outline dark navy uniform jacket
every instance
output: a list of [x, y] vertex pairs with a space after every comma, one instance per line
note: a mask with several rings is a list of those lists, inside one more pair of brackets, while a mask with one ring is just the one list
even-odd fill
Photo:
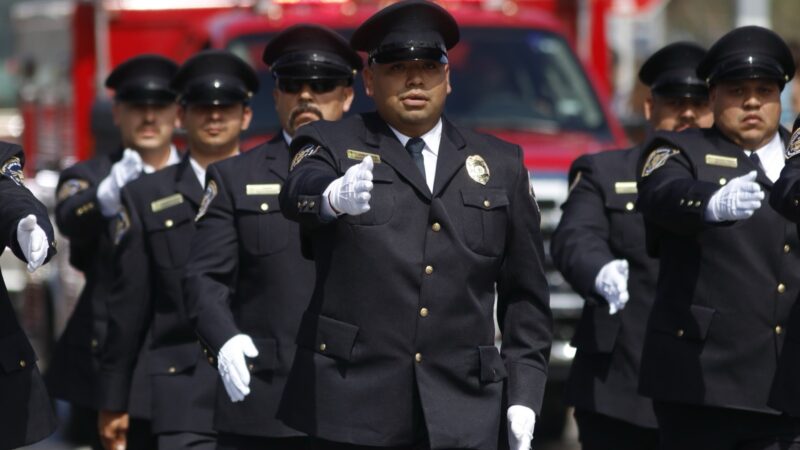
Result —
[[[655, 303], [650, 317], [642, 360], [640, 391], [656, 400], [774, 413], [767, 403], [791, 308], [800, 292], [800, 251], [797, 228], [765, 203], [749, 219], [732, 222], [711, 223], [704, 220], [704, 210], [712, 196], [726, 181], [758, 169], [757, 181], [768, 196], [773, 186], [762, 170], [715, 128], [674, 133], [660, 132], [646, 145], [639, 187], [639, 208], [648, 222], [650, 249], [660, 256], [660, 270]], [[782, 141], [787, 142], [786, 132], [781, 130]]]
[[[796, 301], [786, 325], [787, 333], [770, 399], [770, 405], [777, 409], [788, 413], [796, 417], [800, 417], [800, 369], [800, 304]], [[789, 220], [795, 223], [800, 223], [800, 160], [797, 156], [797, 143], [798, 135], [796, 131], [787, 150], [787, 160], [779, 178], [775, 183], [769, 198], [770, 205]]]
[[114, 287], [108, 302], [108, 334], [101, 358], [101, 404], [104, 409], [125, 411], [137, 355], [145, 341], [145, 333], [150, 332], [146, 368], [152, 388], [152, 426], [154, 433], [190, 431], [204, 433], [212, 432], [213, 403], [218, 377], [216, 371], [206, 363], [201, 347], [185, 313], [183, 302], [182, 280], [203, 190], [192, 168], [187, 154], [179, 163], [133, 181], [122, 189], [123, 214], [114, 224], [117, 243], [114, 254]]
[[[432, 448], [495, 449], [497, 442], [504, 389], [510, 404], [524, 405], [539, 413], [546, 377], [551, 331], [548, 288], [542, 270], [543, 252], [539, 227], [540, 219], [520, 148], [495, 138], [461, 129], [444, 120], [433, 193], [415, 164], [384, 121], [375, 113], [347, 118], [339, 122], [317, 122], [301, 127], [291, 147], [300, 150], [281, 196], [282, 213], [301, 224], [309, 239], [318, 274], [311, 303], [303, 318], [298, 337], [299, 348], [279, 413], [286, 423], [312, 435], [339, 442], [381, 446], [407, 445], [422, 437], [425, 429]], [[357, 216], [343, 215], [328, 223], [319, 214], [322, 193], [329, 184], [367, 154], [372, 154], [376, 163], [369, 212]], [[465, 163], [469, 156], [481, 157], [490, 175], [485, 185], [469, 175]], [[493, 307], [497, 292], [498, 318], [503, 334], [502, 356], [494, 345]]]
[[[566, 399], [568, 403], [580, 409], [599, 413], [644, 427], [657, 427], [651, 400], [638, 394], [638, 376], [647, 319], [655, 296], [658, 262], [646, 253], [644, 220], [634, 206], [637, 198], [636, 171], [641, 148], [635, 147], [631, 149], [604, 152], [580, 157], [572, 165], [569, 176], [570, 194], [563, 206], [563, 214], [551, 241], [551, 251], [554, 262], [569, 283], [586, 301], [581, 319], [572, 343], [578, 349], [567, 384]], [[629, 262], [628, 290], [631, 298], [623, 310], [610, 316], [607, 303], [595, 290], [595, 278], [604, 265], [615, 259], [623, 259]]]
[[[57, 425], [48, 393], [36, 364], [37, 358], [24, 332], [18, 322], [3, 280], [0, 275], [0, 405], [0, 449], [10, 449], [20, 447], [43, 439], [55, 431]], [[28, 189], [21, 185], [16, 177], [21, 171], [24, 161], [24, 155], [21, 147], [0, 141], [0, 220], [0, 253], [8, 246], [19, 259], [26, 261], [17, 239], [17, 226], [20, 220], [30, 214], [35, 215], [50, 244], [47, 261], [56, 253], [54, 232], [45, 207]]]
[[[97, 409], [99, 405], [97, 394], [99, 363], [98, 358], [106, 339], [107, 321], [106, 302], [110, 293], [112, 280], [112, 258], [113, 244], [107, 228], [112, 221], [102, 216], [97, 199], [97, 186], [108, 175], [113, 164], [122, 157], [122, 149], [110, 155], [102, 155], [74, 165], [61, 173], [57, 189], [56, 221], [60, 232], [69, 239], [70, 263], [84, 274], [85, 284], [74, 310], [61, 337], [45, 375], [48, 387], [53, 396], [87, 408]], [[131, 399], [130, 412], [133, 417], [149, 418], [149, 389], [144, 371], [139, 369]]]
[[218, 389], [215, 416], [215, 429], [229, 433], [273, 437], [285, 437], [302, 435], [278, 420], [275, 415], [296, 350], [295, 340], [302, 314], [309, 302], [314, 284], [314, 265], [301, 256], [299, 226], [283, 217], [277, 195], [285, 184], [290, 162], [289, 150], [280, 132], [272, 141], [238, 156], [210, 165], [206, 183], [214, 183], [218, 192], [199, 221], [192, 243], [184, 286], [188, 313], [196, 324], [198, 334], [215, 356], [228, 339], [243, 332], [252, 338], [260, 355], [248, 361], [252, 372], [249, 395], [242, 402], [232, 403], [222, 386]]

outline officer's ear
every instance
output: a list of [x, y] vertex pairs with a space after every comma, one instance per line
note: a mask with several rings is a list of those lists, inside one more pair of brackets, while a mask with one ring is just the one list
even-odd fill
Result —
[[450, 72], [450, 68], [449, 64], [445, 64], [444, 67], [445, 78], [446, 86], [447, 91], [446, 89], [447, 94], [450, 94], [452, 91], [452, 87], [450, 83], [450, 77], [449, 79]]
[[374, 73], [371, 65], [364, 68], [362, 74], [366, 95], [369, 97], [373, 97], [374, 92], [373, 87], [373, 81]]
[[648, 94], [644, 101], [643, 106], [645, 119], [649, 122], [651, 118], [653, 113], [652, 112], [654, 106], [653, 103], [653, 98], [652, 94]]
[[247, 130], [252, 119], [253, 113], [252, 108], [248, 105], [243, 105], [243, 111], [242, 120], [241, 131]]
[[182, 128], [182, 124], [184, 120], [186, 112], [187, 106], [182, 104], [179, 104], [177, 115], [175, 121], [175, 127], [178, 128]]
[[348, 112], [351, 106], [354, 99], [354, 91], [352, 86], [346, 86], [343, 90], [343, 94], [345, 97], [342, 108], [344, 113]]

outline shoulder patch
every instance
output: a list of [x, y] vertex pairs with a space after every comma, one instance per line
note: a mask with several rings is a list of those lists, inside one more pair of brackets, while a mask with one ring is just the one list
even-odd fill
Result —
[[679, 153], [678, 149], [666, 147], [660, 147], [650, 153], [644, 165], [642, 173], [642, 177], [646, 177], [665, 164], [669, 158]]
[[207, 185], [197, 214], [195, 218], [195, 222], [199, 221], [206, 213], [211, 203], [216, 196], [218, 192], [218, 188], [214, 180], [209, 180]]
[[799, 154], [800, 154], [800, 127], [792, 134], [790, 141], [785, 150], [785, 158], [789, 159]]
[[318, 152], [320, 146], [315, 144], [307, 144], [306, 146], [302, 147], [294, 157], [291, 162], [290, 171], [294, 169], [302, 160]]
[[89, 182], [85, 180], [79, 179], [71, 179], [64, 182], [59, 189], [57, 195], [57, 201], [61, 202], [68, 198], [89, 187]]
[[123, 205], [120, 210], [115, 217], [113, 241], [115, 246], [119, 244], [124, 236], [130, 228], [130, 219], [126, 207]]
[[12, 157], [4, 163], [0, 169], [0, 174], [6, 176], [12, 180], [16, 184], [21, 186], [24, 179], [24, 175], [22, 169], [22, 165], [20, 159], [17, 157]]

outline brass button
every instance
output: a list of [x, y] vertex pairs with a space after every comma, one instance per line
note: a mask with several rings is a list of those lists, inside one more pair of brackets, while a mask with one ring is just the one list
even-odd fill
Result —
[[685, 199], [681, 198], [683, 199], [680, 199], [679, 205], [682, 205], [680, 206], [684, 205], [685, 201]]
[[164, 224], [167, 228], [171, 228], [174, 224], [173, 220], [169, 219], [167, 219], [164, 223]]
[[677, 336], [679, 337], [683, 337], [685, 333], [686, 332], [682, 329], [678, 329], [676, 333]]
[[173, 366], [171, 367], [169, 367], [168, 370], [169, 373], [172, 374], [176, 373], [177, 369]]
[[487, 199], [483, 202], [484, 207], [489, 208], [491, 206], [491, 202]]
[[634, 203], [632, 202], [627, 202], [625, 206], [626, 210], [631, 211], [634, 209]]
[[775, 333], [779, 335], [782, 334], [783, 328], [779, 325], [775, 327]]
[[267, 211], [269, 209], [269, 205], [265, 202], [260, 205], [260, 209], [263, 211]]
[[253, 364], [249, 364], [248, 367], [249, 371], [253, 372], [252, 371], [254, 370], [254, 366]]
[[432, 266], [429, 265], [425, 267], [425, 273], [429, 275], [433, 273], [433, 269], [434, 270]]
[[700, 207], [702, 203], [701, 200], [697, 200], [696, 202], [695, 200], [695, 207]]
[[419, 313], [422, 318], [427, 317], [429, 313], [429, 311], [427, 308], [423, 307], [424, 308], [421, 308]]
[[786, 244], [783, 248], [784, 253], [788, 253], [792, 250], [791, 249], [790, 245]]
[[308, 204], [308, 201], [307, 200], [303, 200], [301, 204], [304, 209]]
[[208, 360], [208, 362], [212, 365], [216, 364], [215, 363], [215, 361], [213, 357], [209, 357]]
[[416, 353], [414, 358], [417, 363], [421, 363], [422, 361], [422, 357], [421, 353]]
[[315, 203], [314, 201], [310, 201], [309, 204], [309, 208], [313, 208], [315, 207]]
[[99, 344], [97, 339], [92, 339], [91, 342], [91, 347], [94, 348], [98, 347]]
[[782, 293], [781, 294], [785, 292], [786, 288], [785, 284], [781, 283], [777, 286], [777, 289], [778, 293]]
[[693, 206], [694, 202], [691, 200], [690, 200], [685, 204], [690, 207]]
[[27, 365], [27, 364], [25, 360], [21, 360], [20, 359], [19, 364], [21, 368], [25, 368]]
[[326, 345], [325, 343], [321, 343], [319, 346], [319, 350], [323, 352], [326, 351], [327, 346]]
[[793, 206], [797, 206], [800, 205], [800, 200], [796, 199], [795, 199], [793, 203], [795, 205]]
[[434, 232], [439, 232], [441, 229], [441, 225], [437, 222], [436, 222], [432, 224], [432, 227], [431, 227]]
[[297, 206], [298, 209], [300, 209], [302, 205], [300, 201], [298, 201]]
[[723, 177], [719, 179], [719, 184], [724, 186], [727, 182], [727, 179]]

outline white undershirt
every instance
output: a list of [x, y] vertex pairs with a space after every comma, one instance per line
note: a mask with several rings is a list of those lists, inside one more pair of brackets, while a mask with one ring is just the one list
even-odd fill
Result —
[[205, 186], [206, 169], [203, 168], [195, 159], [190, 156], [189, 159], [190, 165], [202, 188], [206, 187]]
[[[777, 180], [785, 164], [784, 150], [784, 146], [780, 137], [780, 133], [776, 133], [774, 137], [765, 145], [755, 151], [768, 178], [773, 182]], [[749, 157], [753, 151], [749, 150], [744, 150], [745, 154]]]
[[[170, 165], [177, 164], [180, 160], [180, 156], [176, 149], [174, 145], [170, 145], [170, 151], [169, 156], [165, 167]], [[149, 174], [155, 172], [156, 168], [143, 162], [143, 173]]]
[[[443, 127], [441, 117], [432, 129], [419, 137], [425, 142], [425, 146], [422, 152], [426, 178], [426, 182], [430, 190], [433, 191], [434, 182], [439, 149]], [[411, 138], [401, 133], [389, 124], [389, 127], [404, 147]]]
[[282, 128], [282, 134], [284, 139], [287, 144], [287, 146], [290, 146], [293, 138], [284, 130]]

